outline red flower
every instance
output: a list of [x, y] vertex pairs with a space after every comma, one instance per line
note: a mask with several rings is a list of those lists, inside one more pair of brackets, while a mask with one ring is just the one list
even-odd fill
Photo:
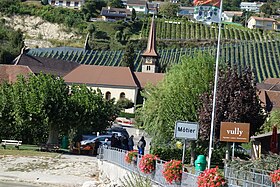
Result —
[[202, 173], [198, 176], [198, 180], [197, 181], [198, 187], [212, 186], [215, 187], [221, 187], [226, 185], [226, 183], [225, 179], [223, 175], [218, 169], [218, 167], [215, 168], [207, 169]]
[[143, 156], [139, 164], [139, 167], [141, 171], [147, 174], [148, 174], [152, 173], [155, 169], [156, 159], [157, 161], [158, 157], [154, 155], [150, 154], [147, 154]]
[[125, 160], [127, 163], [131, 163], [132, 161], [137, 159], [137, 158], [138, 153], [137, 150], [131, 150], [133, 151], [128, 151], [125, 156]]
[[165, 178], [167, 182], [171, 184], [172, 182], [173, 181], [180, 182], [182, 178], [182, 162], [178, 160], [172, 160], [170, 161], [165, 163], [164, 166], [163, 175]]
[[276, 170], [270, 174], [271, 181], [274, 183], [276, 183], [280, 181], [280, 169]]

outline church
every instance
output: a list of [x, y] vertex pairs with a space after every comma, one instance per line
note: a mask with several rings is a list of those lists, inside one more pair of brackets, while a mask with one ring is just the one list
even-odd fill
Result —
[[50, 58], [33, 56], [26, 54], [23, 49], [21, 53], [14, 61], [14, 65], [0, 65], [0, 74], [4, 76], [0, 77], [0, 82], [4, 80], [11, 82], [15, 81], [17, 75], [22, 74], [25, 76], [30, 73], [36, 74], [40, 73], [49, 74], [56, 76], [63, 77], [65, 81], [68, 85], [77, 84], [84, 84], [94, 89], [100, 89], [105, 99], [109, 100], [114, 98], [116, 102], [120, 99], [126, 98], [130, 100], [134, 103], [134, 107], [125, 112], [134, 113], [136, 105], [143, 103], [143, 99], [140, 94], [141, 90], [143, 90], [147, 84], [155, 85], [164, 78], [164, 73], [158, 73], [159, 68], [158, 63], [159, 55], [156, 48], [156, 28], [154, 18], [152, 18], [146, 50], [142, 54], [142, 72], [134, 72], [129, 67], [88, 65], [81, 64], [74, 62]]

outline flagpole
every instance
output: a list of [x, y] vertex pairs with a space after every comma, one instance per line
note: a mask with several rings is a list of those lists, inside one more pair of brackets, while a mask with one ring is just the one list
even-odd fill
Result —
[[214, 88], [213, 99], [212, 113], [211, 122], [211, 126], [210, 137], [209, 146], [208, 163], [208, 169], [210, 169], [211, 162], [211, 158], [213, 149], [213, 142], [214, 124], [215, 113], [216, 103], [216, 94], [217, 90], [218, 76], [219, 64], [220, 48], [221, 32], [221, 28], [222, 22], [221, 24], [222, 8], [223, 0], [221, 0], [220, 4], [219, 17], [219, 26], [218, 35], [217, 48], [216, 59], [215, 76]]

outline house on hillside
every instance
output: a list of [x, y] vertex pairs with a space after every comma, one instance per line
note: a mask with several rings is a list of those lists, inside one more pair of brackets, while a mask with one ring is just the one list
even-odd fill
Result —
[[135, 9], [136, 12], [140, 12], [146, 14], [148, 13], [147, 5], [146, 4], [147, 2], [143, 0], [127, 0], [127, 10], [128, 8], [131, 12], [133, 8], [134, 9]]
[[222, 14], [222, 20], [225, 22], [233, 22], [234, 17], [240, 17], [244, 14], [243, 13], [242, 11], [224, 11]]
[[53, 6], [64, 7], [69, 8], [80, 9], [81, 7], [85, 2], [85, 0], [48, 0], [48, 3]]
[[271, 18], [267, 18], [261, 17], [251, 16], [248, 20], [248, 28], [253, 29], [257, 29], [270, 30], [274, 30], [274, 25], [276, 21], [275, 20]]
[[241, 1], [240, 6], [241, 11], [247, 11], [254, 12], [258, 13], [260, 8], [264, 3], [262, 2], [242, 2]]
[[102, 20], [106, 21], [110, 21], [125, 20], [130, 20], [131, 18], [132, 13], [129, 9], [121, 8], [115, 8], [107, 7], [103, 7], [100, 13], [101, 17], [102, 15]]
[[274, 30], [276, 31], [280, 31], [280, 21], [276, 21], [275, 23], [274, 21]]
[[280, 78], [269, 78], [260, 83], [257, 84], [258, 95], [263, 106], [267, 112], [269, 112], [274, 109], [280, 109]]
[[192, 18], [194, 14], [194, 7], [187, 7], [181, 6], [180, 5], [179, 10], [177, 14], [177, 16], [182, 16], [191, 17]]

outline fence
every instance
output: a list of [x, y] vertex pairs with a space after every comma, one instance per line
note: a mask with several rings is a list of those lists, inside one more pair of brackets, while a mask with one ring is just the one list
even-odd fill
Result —
[[144, 177], [148, 177], [150, 180], [158, 185], [166, 187], [177, 187], [181, 186], [194, 187], [198, 186], [196, 184], [197, 176], [183, 171], [181, 184], [178, 184], [174, 183], [170, 184], [165, 181], [165, 179], [162, 174], [163, 170], [163, 166], [166, 161], [161, 160], [157, 160], [156, 165], [156, 169], [154, 173], [152, 174], [145, 174], [140, 171], [138, 166], [142, 156], [138, 155], [137, 163], [135, 164], [130, 164], [128, 163], [124, 160], [126, 152], [127, 151], [115, 148], [107, 148], [103, 147], [99, 149], [99, 159], [107, 161], [117, 165], [125, 169], [135, 173], [139, 174]]
[[[161, 186], [172, 187], [186, 186], [187, 187], [197, 187], [197, 176], [183, 171], [181, 184], [177, 184], [173, 183], [172, 184], [168, 184], [162, 174], [163, 166], [166, 161], [160, 160], [156, 161], [156, 172], [152, 175], [148, 175], [141, 172], [138, 167], [140, 161], [142, 156], [138, 155], [137, 163], [135, 165], [127, 163], [124, 159], [125, 157], [126, 151], [121, 149], [113, 148], [105, 148], [103, 147], [99, 149], [99, 158], [117, 165], [123, 168], [132, 172], [137, 173], [143, 176], [148, 178], [155, 183]], [[224, 170], [224, 174], [227, 181], [229, 187], [274, 187], [270, 179], [269, 175], [270, 171], [255, 169], [251, 169], [251, 171], [246, 171], [238, 170], [233, 168], [225, 167]]]
[[251, 169], [251, 171], [246, 171], [238, 170], [233, 168], [229, 168], [227, 167], [224, 172], [225, 174], [225, 178], [227, 179], [228, 185], [233, 187], [237, 186], [248, 187], [270, 187], [274, 186], [271, 181], [269, 175], [270, 171], [255, 169]]

